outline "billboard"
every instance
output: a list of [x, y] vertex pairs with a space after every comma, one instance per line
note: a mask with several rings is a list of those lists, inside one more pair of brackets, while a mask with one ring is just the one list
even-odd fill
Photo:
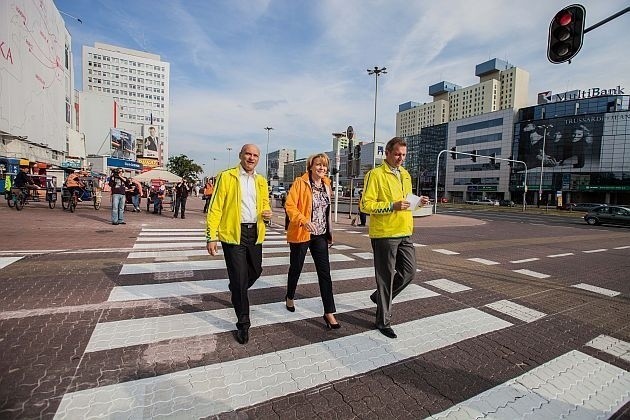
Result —
[[132, 133], [122, 130], [115, 128], [110, 129], [111, 151], [111, 155], [114, 157], [135, 160], [135, 151], [133, 145], [133, 138]]
[[143, 144], [143, 158], [158, 158], [159, 137], [158, 133], [157, 126], [153, 125], [143, 125], [143, 135], [144, 139]]

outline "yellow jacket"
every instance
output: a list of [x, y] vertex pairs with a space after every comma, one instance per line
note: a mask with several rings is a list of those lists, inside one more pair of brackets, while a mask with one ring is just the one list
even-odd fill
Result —
[[[309, 241], [311, 238], [311, 233], [305, 228], [305, 224], [311, 220], [312, 216], [313, 196], [308, 172], [293, 181], [293, 183], [286, 198], [285, 209], [290, 221], [287, 231], [287, 242], [292, 243], [300, 243]], [[327, 212], [327, 230], [326, 234], [329, 242], [332, 243], [331, 205], [329, 205]], [[330, 181], [327, 177], [322, 179], [329, 199], [331, 195]]]
[[[239, 244], [241, 236], [241, 191], [239, 177], [241, 165], [225, 170], [218, 175], [207, 215], [206, 226], [206, 238], [208, 242], [217, 240], [231, 244]], [[265, 225], [262, 218], [262, 211], [271, 209], [268, 194], [267, 180], [261, 175], [257, 174], [255, 180], [256, 185], [257, 217], [257, 231], [258, 235], [257, 244], [262, 243], [265, 237]]]
[[412, 212], [408, 210], [398, 211], [393, 211], [393, 203], [406, 199], [407, 195], [412, 192], [411, 176], [406, 169], [400, 166], [400, 181], [387, 164], [383, 164], [366, 173], [363, 193], [360, 203], [360, 208], [362, 212], [370, 214], [369, 231], [370, 238], [392, 238], [410, 236], [413, 232], [413, 219]]

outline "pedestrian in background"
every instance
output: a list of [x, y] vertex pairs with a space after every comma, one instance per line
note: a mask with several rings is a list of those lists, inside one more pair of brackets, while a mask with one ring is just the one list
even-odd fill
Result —
[[166, 195], [166, 187], [164, 183], [164, 181], [160, 181], [160, 183], [158, 187], [157, 187], [155, 191], [154, 202], [154, 207], [153, 214], [161, 214], [162, 213], [163, 201]]
[[[411, 175], [401, 166], [406, 156], [407, 146], [405, 140], [399, 137], [394, 137], [386, 145], [384, 162], [366, 174], [363, 194], [360, 204], [360, 209], [370, 215], [369, 234], [373, 251], [376, 283], [377, 289], [369, 298], [377, 304], [376, 319], [376, 328], [384, 335], [390, 338], [397, 338], [396, 334], [391, 327], [392, 301], [414, 278], [416, 270], [416, 262], [415, 249], [410, 239], [413, 232], [413, 217], [407, 197], [412, 191]], [[423, 195], [420, 200], [423, 205], [428, 204], [429, 198]]]
[[272, 214], [269, 199], [266, 179], [255, 171], [260, 157], [260, 150], [255, 144], [245, 144], [239, 154], [240, 164], [233, 168], [225, 170], [218, 175], [206, 222], [207, 251], [212, 257], [217, 255], [217, 241], [221, 242], [229, 279], [229, 288], [231, 292], [231, 299], [237, 318], [236, 341], [241, 344], [248, 343], [250, 326], [248, 290], [262, 274], [262, 246], [265, 236], [265, 223], [271, 220]]
[[131, 180], [131, 191], [133, 208], [132, 212], [140, 212], [140, 204], [142, 193], [142, 188], [141, 183], [135, 180]]
[[210, 202], [210, 201], [214, 192], [214, 185], [212, 180], [208, 179], [204, 188], [203, 194], [203, 198], [205, 201], [203, 212], [207, 214]]
[[329, 161], [327, 154], [320, 153], [307, 158], [307, 173], [296, 179], [293, 183], [286, 199], [285, 210], [289, 220], [287, 231], [287, 238], [290, 248], [290, 263], [285, 300], [286, 309], [291, 312], [295, 312], [294, 296], [302, 269], [307, 251], [310, 250], [317, 271], [319, 287], [324, 309], [323, 319], [329, 329], [337, 329], [341, 326], [336, 320], [334, 314], [336, 310], [334, 301], [328, 249], [333, 244], [331, 208], [331, 181], [327, 177]]
[[361, 210], [360, 204], [363, 193], [363, 190], [360, 190], [359, 193], [359, 207], [359, 222], [358, 226], [366, 226], [366, 224], [367, 214], [362, 211]]
[[112, 206], [112, 211], [111, 215], [112, 225], [126, 224], [124, 220], [124, 212], [126, 200], [127, 183], [127, 179], [123, 176], [122, 169], [118, 168], [113, 170], [113, 171], [108, 184], [111, 188]]
[[190, 192], [191, 188], [188, 182], [184, 179], [183, 179], [175, 185], [175, 203], [174, 214], [173, 218], [177, 218], [181, 206], [181, 218], [185, 220], [185, 212], [187, 199]]

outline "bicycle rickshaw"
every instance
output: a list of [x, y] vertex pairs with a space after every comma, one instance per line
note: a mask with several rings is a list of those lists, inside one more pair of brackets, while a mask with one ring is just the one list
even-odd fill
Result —
[[[164, 208], [168, 208], [172, 211], [174, 211], [175, 199], [175, 191], [173, 183], [167, 182], [163, 182], [166, 188], [166, 192], [160, 209], [158, 209], [158, 213], [161, 214], [161, 212]], [[160, 184], [163, 180], [156, 179], [152, 179], [151, 184], [147, 192], [147, 212], [150, 212], [151, 206], [154, 206], [155, 200], [157, 196], [157, 191], [160, 186]]]
[[[12, 187], [4, 192], [9, 207], [15, 207], [17, 211], [21, 211], [26, 203], [35, 202], [47, 201], [50, 209], [56, 208], [55, 207], [57, 199], [56, 184], [56, 176], [36, 175], [29, 174], [27, 175], [39, 189], [38, 190], [34, 190], [26, 188], [18, 188]], [[41, 197], [40, 191], [44, 191], [44, 197]]]
[[70, 189], [64, 185], [61, 190], [62, 196], [62, 206], [64, 210], [69, 210], [74, 213], [79, 202], [91, 202], [95, 210], [99, 210], [101, 205], [102, 199], [103, 182], [102, 177], [94, 175], [89, 175], [80, 178], [85, 185], [82, 189], [81, 193], [75, 191], [75, 194], [71, 194]]

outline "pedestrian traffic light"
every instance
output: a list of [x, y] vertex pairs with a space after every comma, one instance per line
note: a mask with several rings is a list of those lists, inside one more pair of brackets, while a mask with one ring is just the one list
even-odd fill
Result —
[[514, 157], [515, 156], [511, 155], [510, 154], [508, 164], [511, 168], [513, 166], [514, 162], [513, 163]]
[[552, 20], [549, 27], [547, 58], [552, 63], [557, 64], [569, 61], [579, 52], [582, 46], [584, 33], [586, 11], [582, 5], [575, 4], [564, 8], [557, 13]]
[[492, 153], [489, 158], [490, 164], [494, 166], [496, 163], [496, 153]]
[[451, 150], [451, 156], [453, 160], [454, 158], [454, 161], [457, 157], [456, 151], [456, 147], [453, 147], [449, 150]]
[[472, 150], [472, 154], [471, 158], [472, 162], [476, 162], [477, 160], [477, 151], [478, 150], [474, 149]]
[[356, 144], [354, 148], [354, 157], [356, 160], [360, 160], [361, 152], [361, 146], [360, 144]]

